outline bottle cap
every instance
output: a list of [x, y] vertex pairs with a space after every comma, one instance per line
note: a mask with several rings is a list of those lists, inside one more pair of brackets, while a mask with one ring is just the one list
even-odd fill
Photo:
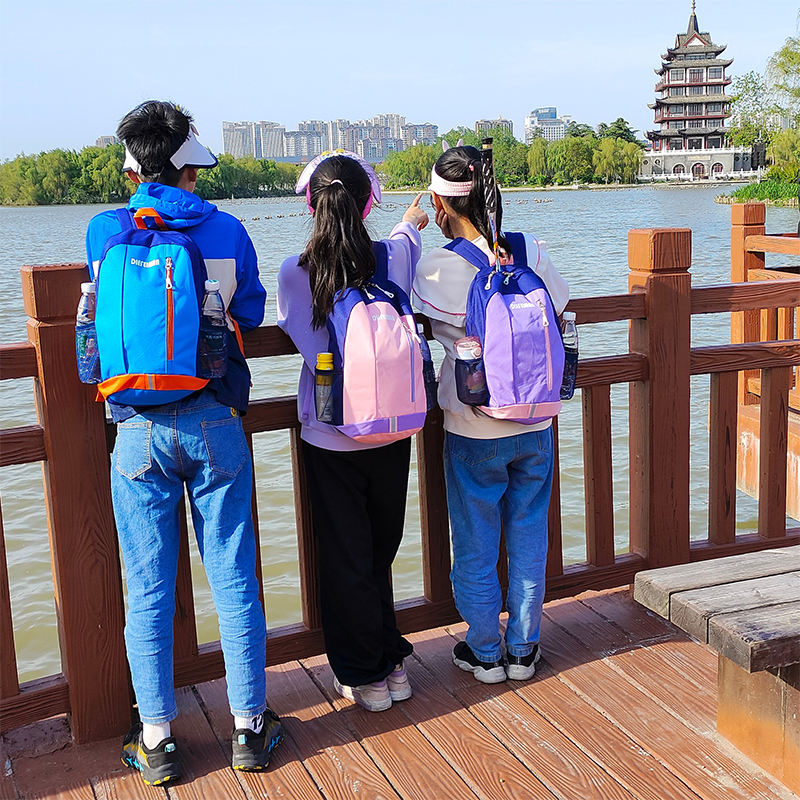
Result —
[[333, 354], [328, 352], [322, 352], [317, 354], [317, 362], [316, 366], [320, 369], [333, 369]]
[[219, 281], [211, 279], [205, 281], [205, 292], [215, 291], [219, 291], [220, 287]]
[[574, 312], [565, 311], [564, 313], [563, 311], [562, 317], [564, 321], [574, 321], [576, 318], [576, 313]]
[[84, 294], [90, 293], [92, 294], [96, 292], [96, 288], [94, 282], [85, 282], [81, 284], [81, 292]]

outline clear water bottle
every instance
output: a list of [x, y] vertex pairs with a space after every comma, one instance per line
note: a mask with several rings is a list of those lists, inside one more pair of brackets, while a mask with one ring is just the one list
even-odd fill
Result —
[[205, 295], [202, 307], [199, 336], [200, 370], [200, 378], [218, 378], [226, 375], [227, 365], [227, 319], [223, 302], [219, 292], [219, 282], [215, 280], [206, 280], [205, 285]]
[[319, 422], [333, 423], [333, 393], [334, 371], [333, 354], [329, 352], [322, 352], [317, 355], [315, 374], [315, 401], [316, 417]]
[[101, 382], [100, 364], [95, 323], [96, 297], [96, 288], [93, 282], [81, 283], [81, 298], [78, 306], [76, 320], [76, 354], [79, 378], [83, 383], [94, 384]]
[[576, 317], [575, 312], [564, 312], [562, 316], [562, 337], [565, 353], [565, 360], [563, 378], [560, 393], [561, 400], [568, 400], [573, 398], [577, 374], [578, 356], [578, 335], [575, 321]]

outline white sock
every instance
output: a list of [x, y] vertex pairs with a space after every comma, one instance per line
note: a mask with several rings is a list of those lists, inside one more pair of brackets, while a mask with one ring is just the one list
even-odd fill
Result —
[[171, 726], [169, 721], [165, 723], [155, 724], [142, 723], [142, 739], [145, 746], [149, 749], [155, 748], [163, 739], [168, 738], [171, 734]]
[[234, 716], [234, 729], [248, 729], [253, 731], [254, 733], [259, 734], [263, 727], [263, 714], [260, 714], [253, 717], [246, 717]]

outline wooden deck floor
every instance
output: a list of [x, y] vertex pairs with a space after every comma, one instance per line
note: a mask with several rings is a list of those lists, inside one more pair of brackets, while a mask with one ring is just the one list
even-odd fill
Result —
[[547, 604], [542, 630], [543, 661], [532, 682], [484, 686], [451, 664], [452, 645], [463, 635], [463, 624], [414, 635], [415, 657], [407, 662], [415, 696], [384, 713], [371, 714], [332, 694], [330, 669], [324, 656], [269, 669], [268, 691], [271, 704], [283, 718], [290, 735], [275, 754], [270, 770], [262, 774], [235, 773], [229, 769], [231, 724], [222, 680], [180, 691], [180, 715], [172, 727], [179, 739], [185, 770], [184, 781], [167, 790], [145, 787], [135, 773], [120, 766], [118, 740], [31, 756], [20, 741], [6, 742], [5, 773], [0, 780], [0, 798], [67, 798], [81, 800], [112, 798], [289, 798], [293, 800], [344, 800], [351, 797], [432, 800], [456, 798], [564, 800], [762, 800], [797, 797], [746, 759], [715, 734], [716, 656], [660, 619], [645, 612], [621, 589]]

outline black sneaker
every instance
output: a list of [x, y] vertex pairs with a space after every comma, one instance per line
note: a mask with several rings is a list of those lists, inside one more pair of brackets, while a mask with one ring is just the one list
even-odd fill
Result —
[[483, 662], [478, 659], [465, 641], [458, 642], [453, 651], [453, 663], [461, 669], [473, 673], [478, 681], [489, 684], [499, 683], [506, 680], [506, 672], [502, 660], [498, 660], [494, 662]]
[[265, 770], [269, 763], [271, 753], [283, 738], [285, 732], [278, 716], [268, 707], [263, 714], [263, 726], [261, 732], [257, 734], [250, 729], [242, 728], [234, 730], [232, 741], [232, 769], [251, 772]]
[[531, 653], [526, 656], [520, 657], [507, 654], [506, 659], [506, 670], [508, 678], [512, 680], [528, 680], [534, 676], [535, 672], [535, 663], [539, 661], [540, 655], [539, 645], [535, 644]]
[[176, 746], [176, 739], [171, 736], [162, 740], [154, 749], [147, 748], [142, 739], [142, 724], [138, 721], [124, 738], [121, 755], [122, 763], [139, 771], [145, 784], [156, 786], [178, 780], [182, 775], [182, 770]]

